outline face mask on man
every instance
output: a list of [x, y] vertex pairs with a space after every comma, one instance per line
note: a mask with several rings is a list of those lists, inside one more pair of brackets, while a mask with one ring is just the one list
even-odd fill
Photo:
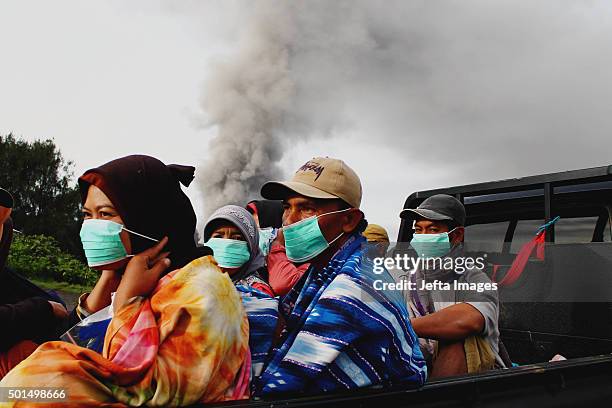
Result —
[[109, 220], [93, 219], [86, 219], [83, 222], [80, 232], [80, 237], [89, 267], [95, 268], [114, 263], [120, 261], [129, 257], [124, 246], [120, 236], [121, 231], [124, 230], [130, 233], [150, 240], [154, 242], [159, 242], [158, 240], [135, 232], [128, 229], [123, 225]]
[[452, 231], [435, 234], [414, 234], [410, 244], [417, 253], [418, 256], [422, 258], [427, 258], [442, 257], [448, 254], [451, 249], [451, 245], [449, 235], [451, 232], [455, 231], [455, 227]]
[[251, 257], [247, 242], [239, 240], [219, 238], [211, 238], [204, 244], [213, 250], [213, 256], [219, 266], [225, 268], [230, 268], [232, 269], [242, 267]]
[[286, 252], [287, 257], [290, 261], [299, 263], [308, 261], [319, 255], [344, 234], [344, 231], [331, 241], [327, 242], [320, 229], [318, 222], [319, 218], [327, 215], [344, 212], [351, 209], [347, 209], [335, 211], [311, 217], [283, 227]]

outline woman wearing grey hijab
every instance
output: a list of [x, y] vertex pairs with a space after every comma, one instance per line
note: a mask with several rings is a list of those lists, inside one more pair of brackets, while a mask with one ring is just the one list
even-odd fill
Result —
[[249, 346], [251, 354], [251, 378], [257, 378], [261, 373], [277, 330], [278, 322], [278, 301], [272, 289], [265, 279], [267, 275], [264, 256], [259, 247], [259, 232], [255, 220], [250, 212], [240, 206], [228, 205], [217, 209], [208, 220], [204, 228], [204, 238], [206, 245], [213, 250], [213, 255], [219, 266], [224, 272], [228, 273], [241, 297], [249, 322]]
[[233, 205], [227, 205], [216, 210], [209, 218], [204, 228], [204, 244], [213, 250], [215, 259], [222, 270], [228, 273], [235, 285], [245, 285], [274, 296], [272, 289], [264, 278], [266, 276], [265, 259], [259, 247], [259, 232], [254, 218], [246, 209]]

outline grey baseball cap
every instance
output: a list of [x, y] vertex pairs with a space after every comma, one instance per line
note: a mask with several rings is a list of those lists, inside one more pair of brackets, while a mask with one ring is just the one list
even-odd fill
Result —
[[452, 196], [444, 194], [437, 194], [426, 199], [415, 209], [405, 209], [401, 211], [400, 216], [402, 218], [414, 218], [416, 215], [431, 220], [452, 220], [462, 226], [465, 226], [466, 214], [465, 207], [459, 200]]

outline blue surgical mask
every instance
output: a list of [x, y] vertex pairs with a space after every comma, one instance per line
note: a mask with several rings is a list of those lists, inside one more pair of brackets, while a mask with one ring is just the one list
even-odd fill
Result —
[[120, 235], [121, 231], [123, 230], [150, 240], [157, 243], [159, 241], [149, 237], [129, 230], [123, 225], [109, 220], [93, 219], [86, 219], [83, 222], [80, 232], [80, 237], [88, 264], [92, 268], [111, 264], [120, 261], [129, 257], [121, 240]]
[[420, 258], [425, 258], [442, 257], [446, 255], [450, 252], [451, 246], [449, 236], [450, 232], [454, 231], [454, 228], [452, 231], [435, 234], [414, 234], [410, 244], [415, 250]]
[[204, 244], [213, 250], [213, 256], [220, 267], [227, 268], [238, 268], [244, 265], [250, 258], [250, 253], [247, 242], [239, 240], [219, 238], [211, 238]]
[[335, 213], [339, 213], [350, 210], [350, 209], [335, 211], [307, 218], [287, 226], [283, 227], [284, 238], [287, 258], [291, 261], [299, 263], [308, 261], [319, 255], [344, 234], [340, 234], [330, 242], [327, 242], [320, 229], [318, 222], [318, 218]]
[[267, 256], [272, 242], [276, 236], [276, 231], [273, 227], [264, 228], [259, 230], [259, 247], [263, 255]]

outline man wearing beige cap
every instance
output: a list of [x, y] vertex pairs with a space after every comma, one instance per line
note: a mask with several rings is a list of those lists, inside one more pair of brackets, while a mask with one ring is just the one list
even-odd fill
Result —
[[426, 366], [419, 348], [417, 338], [409, 322], [406, 306], [400, 294], [376, 290], [373, 281], [394, 282], [388, 272], [374, 274], [371, 260], [363, 256], [365, 240], [361, 234], [367, 224], [360, 208], [362, 193], [361, 183], [356, 173], [342, 160], [327, 158], [313, 158], [298, 169], [290, 181], [265, 183], [261, 191], [263, 198], [284, 200], [283, 233], [287, 257], [296, 264], [308, 262], [310, 266], [299, 281], [281, 301], [279, 312], [283, 317], [285, 326], [278, 345], [269, 355], [267, 364], [255, 387], [258, 395], [294, 392], [315, 393], [364, 387], [377, 384], [402, 383], [423, 384], [426, 378]]

